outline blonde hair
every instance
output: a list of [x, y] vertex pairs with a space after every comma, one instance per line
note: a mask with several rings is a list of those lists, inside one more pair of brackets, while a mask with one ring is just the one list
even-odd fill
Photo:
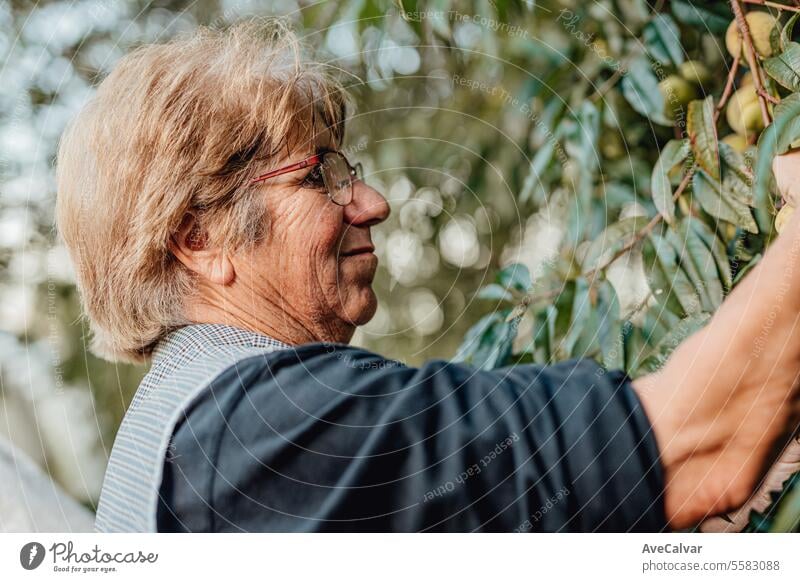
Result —
[[170, 331], [188, 323], [182, 309], [193, 288], [192, 275], [169, 251], [169, 241], [189, 214], [195, 216], [207, 229], [211, 243], [234, 249], [261, 240], [268, 225], [261, 192], [248, 184], [253, 177], [270, 169], [295, 148], [312, 149], [320, 127], [328, 128], [337, 147], [343, 140], [346, 98], [341, 86], [318, 65], [305, 59], [297, 38], [280, 20], [256, 20], [238, 24], [225, 31], [203, 28], [167, 43], [142, 46], [122, 59], [67, 128], [60, 141], [57, 160], [57, 226], [75, 265], [77, 284], [92, 333], [91, 351], [109, 360], [139, 362], [148, 357], [159, 340]]

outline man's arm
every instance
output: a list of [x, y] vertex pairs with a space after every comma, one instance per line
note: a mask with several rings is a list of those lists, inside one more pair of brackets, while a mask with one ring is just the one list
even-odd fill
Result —
[[660, 372], [636, 380], [634, 386], [651, 420], [661, 452], [666, 475], [665, 507], [670, 524], [676, 528], [691, 526], [705, 517], [737, 508], [748, 499], [763, 473], [798, 426], [798, 378], [800, 367], [800, 212], [796, 214], [760, 262], [733, 291], [707, 325], [679, 346]]
[[663, 476], [649, 423], [625, 374], [605, 371], [592, 361], [572, 361], [550, 366], [521, 366], [489, 372], [440, 361], [412, 369], [357, 348], [312, 345], [245, 360], [218, 378], [176, 431], [171, 459], [165, 464], [159, 530], [234, 531], [658, 531], [666, 527], [663, 505]]

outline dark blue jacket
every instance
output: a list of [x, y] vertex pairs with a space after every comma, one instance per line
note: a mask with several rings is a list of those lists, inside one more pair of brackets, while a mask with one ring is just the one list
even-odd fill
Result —
[[366, 532], [469, 531], [660, 531], [666, 529], [663, 501], [664, 478], [652, 429], [627, 376], [619, 371], [607, 372], [591, 360], [574, 360], [550, 366], [525, 365], [486, 372], [438, 360], [414, 369], [361, 349], [342, 345], [314, 344], [246, 359], [225, 371], [188, 409], [174, 431], [164, 470], [157, 522], [159, 531], [362, 531]]

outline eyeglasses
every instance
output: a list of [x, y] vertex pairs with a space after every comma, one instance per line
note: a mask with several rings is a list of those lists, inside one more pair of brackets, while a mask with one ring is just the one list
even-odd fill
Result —
[[271, 171], [252, 180], [251, 183], [259, 183], [275, 177], [311, 166], [315, 166], [311, 173], [319, 172], [330, 200], [337, 205], [346, 206], [353, 200], [353, 183], [357, 180], [363, 180], [362, 166], [359, 162], [353, 167], [341, 152], [335, 151], [329, 151], [317, 154], [291, 165]]

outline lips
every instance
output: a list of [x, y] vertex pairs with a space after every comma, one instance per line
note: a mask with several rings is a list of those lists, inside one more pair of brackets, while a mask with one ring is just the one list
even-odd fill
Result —
[[348, 257], [360, 255], [365, 254], [370, 254], [374, 253], [375, 248], [371, 245], [366, 245], [358, 247], [340, 253], [340, 256], [344, 257]]

